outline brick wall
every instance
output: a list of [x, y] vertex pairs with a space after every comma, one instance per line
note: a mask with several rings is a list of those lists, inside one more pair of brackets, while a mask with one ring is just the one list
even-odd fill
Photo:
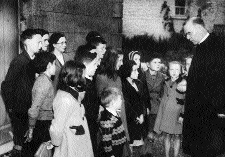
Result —
[[67, 51], [70, 52], [74, 52], [78, 46], [85, 43], [85, 37], [89, 31], [93, 30], [98, 31], [104, 36], [108, 43], [108, 44], [121, 49], [122, 39], [121, 41], [122, 19], [122, 4], [123, 0], [67, 0], [31, 0], [23, 5], [23, 14], [26, 19], [26, 23], [27, 27], [39, 28], [43, 28], [51, 32], [60, 31], [65, 33], [68, 42]]

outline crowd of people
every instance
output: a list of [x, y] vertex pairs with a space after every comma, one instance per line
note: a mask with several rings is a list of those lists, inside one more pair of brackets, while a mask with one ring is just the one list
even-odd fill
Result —
[[109, 46], [100, 33], [92, 31], [87, 34], [85, 44], [78, 47], [74, 56], [66, 54], [67, 38], [62, 32], [55, 32], [50, 36], [48, 31], [41, 29], [27, 29], [23, 31], [20, 38], [21, 48], [21, 53], [12, 60], [4, 81], [1, 85], [2, 95], [12, 125], [14, 148], [10, 153], [10, 157], [33, 157], [43, 142], [51, 141], [53, 157], [153, 157], [151, 148], [146, 151], [145, 143], [152, 142], [160, 135], [164, 136], [165, 156], [170, 157], [170, 150], [173, 146], [173, 156], [178, 157], [182, 142], [184, 153], [194, 156], [215, 157], [225, 152], [225, 119], [224, 102], [225, 97], [224, 74], [225, 65], [224, 58], [224, 46], [218, 38], [208, 33], [201, 18], [194, 17], [185, 22], [184, 29], [186, 37], [196, 45], [195, 54], [184, 57], [185, 63], [175, 59], [166, 62], [166, 74], [162, 63], [163, 59], [160, 53], [150, 51], [148, 60], [145, 60], [147, 66], [143, 67], [141, 61], [143, 60], [141, 52], [134, 50], [129, 52], [127, 56], [120, 50]]

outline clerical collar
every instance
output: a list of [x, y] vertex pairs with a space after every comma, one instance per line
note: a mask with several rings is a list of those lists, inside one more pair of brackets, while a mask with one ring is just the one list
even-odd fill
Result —
[[207, 39], [207, 37], [211, 34], [207, 33], [205, 36], [199, 43], [200, 44]]
[[85, 75], [85, 78], [91, 80], [92, 82], [93, 78], [93, 77], [87, 75], [86, 77]]

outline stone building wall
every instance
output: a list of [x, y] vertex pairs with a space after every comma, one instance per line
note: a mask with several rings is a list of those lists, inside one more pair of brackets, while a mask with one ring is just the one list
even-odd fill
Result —
[[188, 9], [187, 14], [191, 17], [198, 15], [198, 10], [201, 9], [201, 15], [203, 19], [208, 30], [211, 32], [214, 30], [214, 26], [219, 25], [225, 25], [225, 0], [191, 0], [190, 4], [188, 7]]
[[44, 28], [50, 32], [60, 31], [65, 33], [68, 43], [67, 48], [67, 52], [74, 52], [78, 46], [85, 43], [85, 37], [89, 31], [93, 30], [98, 31], [104, 36], [109, 45], [113, 46], [117, 48], [121, 48], [122, 40], [121, 31], [122, 33], [122, 4], [123, 0], [66, 0], [29, 0], [25, 3], [23, 5], [22, 13], [25, 18], [26, 27], [40, 28]]
[[[161, 7], [162, 3], [163, 5], [164, 0], [124, 0], [123, 7], [123, 32], [125, 36], [131, 37], [135, 35], [141, 35], [145, 34], [152, 35], [157, 38], [161, 36], [162, 37], [168, 37], [169, 35], [163, 28], [162, 21], [162, 17], [160, 13]], [[170, 5], [169, 2], [168, 5]]]
[[222, 26], [225, 25], [225, 0], [186, 0], [186, 12], [185, 16], [179, 16], [175, 15], [175, 0], [128, 0], [124, 0], [123, 13], [123, 32], [125, 36], [131, 37], [135, 35], [139, 35], [146, 34], [153, 35], [157, 37], [161, 36], [166, 38], [168, 34], [163, 30], [162, 25], [162, 16], [160, 13], [161, 6], [164, 1], [167, 1], [167, 3], [170, 8], [170, 14], [173, 19], [174, 28], [176, 32], [180, 32], [184, 23], [188, 16], [191, 17], [198, 15], [198, 9], [201, 8], [202, 16], [205, 22], [207, 28], [211, 33], [214, 29], [214, 25], [219, 26], [225, 30], [225, 27]]

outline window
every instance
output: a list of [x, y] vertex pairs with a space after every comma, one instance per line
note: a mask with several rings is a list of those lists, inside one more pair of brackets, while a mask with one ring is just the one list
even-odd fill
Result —
[[178, 15], [185, 15], [185, 0], [175, 0], [175, 14]]

